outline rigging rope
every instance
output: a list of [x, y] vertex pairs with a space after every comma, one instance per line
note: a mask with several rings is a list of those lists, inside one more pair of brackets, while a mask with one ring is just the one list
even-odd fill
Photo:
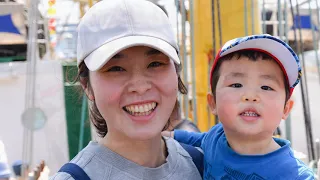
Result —
[[[295, 51], [301, 55], [302, 59], [301, 63], [303, 71], [304, 71], [302, 75], [300, 80], [301, 84], [300, 83], [301, 91], [303, 108], [305, 124], [307, 143], [308, 155], [309, 161], [314, 160], [315, 157], [313, 145], [313, 140], [311, 124], [310, 113], [309, 103], [308, 94], [307, 96], [308, 90], [306, 80], [305, 61], [304, 59], [303, 46], [301, 31], [300, 13], [299, 10], [299, 3], [297, 2], [296, 8], [298, 21], [298, 25], [295, 27], [298, 27], [299, 35], [299, 49], [298, 47], [296, 31], [296, 29], [294, 29], [294, 31]], [[293, 7], [292, 0], [290, 0], [290, 6], [293, 23], [294, 25], [295, 23], [294, 12]]]
[[217, 8], [218, 18], [218, 22], [219, 36], [219, 43], [221, 49], [222, 47], [222, 29], [221, 20], [220, 5], [220, 0], [217, 0]]

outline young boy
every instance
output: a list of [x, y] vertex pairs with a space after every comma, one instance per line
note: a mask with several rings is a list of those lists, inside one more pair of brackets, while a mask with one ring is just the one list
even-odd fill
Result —
[[238, 180], [257, 179], [261, 180], [268, 179], [276, 180], [307, 179], [314, 179], [313, 172], [299, 160], [295, 158], [289, 141], [271, 137], [282, 119], [286, 119], [292, 109], [293, 103], [290, 97], [301, 76], [301, 70], [298, 57], [290, 47], [284, 42], [270, 35], [253, 35], [232, 40], [226, 43], [219, 52], [212, 66], [210, 80], [212, 93], [207, 96], [208, 102], [212, 113], [218, 116], [221, 123], [214, 126], [206, 133], [195, 133], [178, 130], [174, 130], [174, 137], [177, 141], [195, 146], [201, 147], [204, 152], [204, 179], [233, 179]]

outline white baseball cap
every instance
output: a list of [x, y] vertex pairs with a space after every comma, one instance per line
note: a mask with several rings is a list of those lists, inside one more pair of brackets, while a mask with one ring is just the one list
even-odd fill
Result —
[[259, 51], [265, 53], [269, 55], [278, 63], [285, 75], [287, 79], [289, 84], [290, 94], [291, 95], [296, 85], [299, 83], [301, 75], [301, 69], [300, 62], [298, 57], [291, 47], [283, 41], [273, 36], [266, 34], [259, 35], [254, 35], [237, 38], [231, 40], [225, 43], [218, 53], [214, 61], [214, 63], [211, 69], [210, 78], [210, 84], [212, 80], [212, 74], [215, 68], [217, 61], [222, 57], [234, 52], [244, 50], [252, 50]]
[[87, 11], [81, 20], [78, 27], [77, 63], [78, 67], [83, 60], [90, 71], [95, 71], [101, 68], [115, 55], [121, 51], [130, 47], [137, 46], [147, 46], [158, 50], [166, 55], [176, 63], [180, 65], [180, 60], [178, 56], [179, 49], [176, 40], [175, 34], [167, 16], [163, 10], [153, 3], [145, 0], [104, 0], [97, 3]]

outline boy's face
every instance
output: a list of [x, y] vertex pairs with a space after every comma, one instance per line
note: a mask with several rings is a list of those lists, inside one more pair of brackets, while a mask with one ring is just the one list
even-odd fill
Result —
[[293, 101], [289, 100], [285, 106], [285, 84], [282, 71], [278, 64], [273, 60], [262, 60], [252, 61], [245, 57], [241, 57], [240, 59], [231, 59], [222, 63], [219, 71], [220, 75], [216, 88], [216, 97], [213, 97], [210, 93], [208, 96], [209, 105], [213, 113], [218, 115], [220, 121], [223, 123], [226, 134], [232, 134], [238, 136], [254, 136], [255, 138], [264, 137], [271, 137], [274, 131], [277, 127], [282, 119], [286, 119], [293, 105]]

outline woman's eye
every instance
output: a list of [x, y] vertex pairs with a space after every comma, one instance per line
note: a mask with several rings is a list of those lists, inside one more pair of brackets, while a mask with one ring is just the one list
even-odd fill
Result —
[[164, 65], [164, 63], [158, 62], [156, 61], [151, 63], [147, 66], [150, 67], [158, 67]]
[[124, 71], [126, 70], [119, 66], [114, 66], [110, 68], [106, 71], [109, 72], [113, 72], [120, 71]]
[[241, 88], [242, 86], [242, 84], [238, 83], [233, 83], [235, 84], [231, 84], [229, 87], [237, 88]]
[[274, 90], [270, 87], [268, 86], [261, 86], [261, 89], [270, 91]]

